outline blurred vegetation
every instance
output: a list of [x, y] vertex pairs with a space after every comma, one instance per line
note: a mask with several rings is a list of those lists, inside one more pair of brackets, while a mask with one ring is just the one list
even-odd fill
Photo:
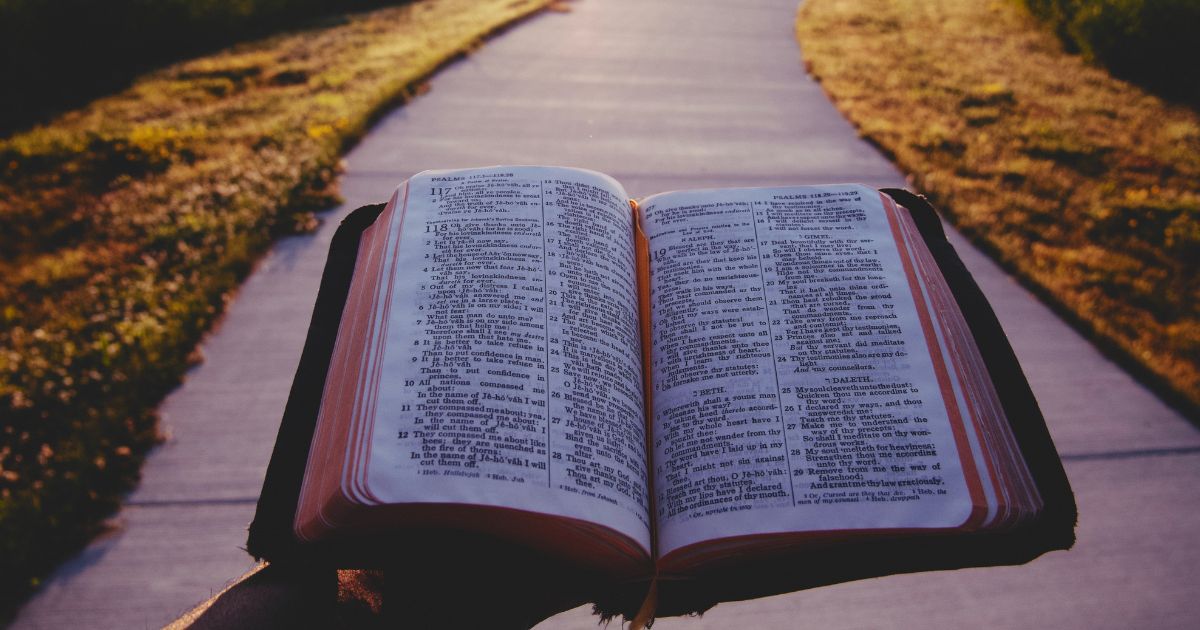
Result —
[[311, 211], [334, 204], [340, 152], [361, 134], [374, 115], [404, 98], [446, 59], [469, 51], [491, 30], [546, 6], [546, 0], [424, 0], [407, 6], [348, 16], [337, 26], [282, 35], [173, 66], [138, 79], [130, 89], [64, 115], [47, 125], [0, 140], [0, 485], [0, 620], [49, 568], [92, 536], [136, 478], [143, 454], [157, 441], [152, 406], [178, 381], [202, 332], [220, 315], [225, 298], [274, 236], [315, 226]]
[[84, 104], [100, 94], [125, 87], [136, 75], [172, 61], [303, 23], [313, 17], [400, 3], [401, 0], [0, 0], [0, 84], [5, 86], [6, 97], [0, 100], [0, 134], [34, 123], [47, 121], [47, 114]]
[[981, 0], [808, 0], [798, 15], [797, 32], [812, 73], [865, 138], [890, 156], [952, 221], [1104, 345], [1194, 413], [1200, 408], [1200, 273], [1200, 117], [1194, 109], [1165, 102], [1070, 54], [1020, 7], [1009, 2]]
[[1100, 62], [1117, 76], [1146, 86], [1161, 94], [1200, 105], [1200, 73], [1195, 69], [1200, 56], [1200, 3], [1196, 0], [1022, 0], [1033, 14], [1050, 25], [1070, 51], [1082, 53], [1085, 58]]

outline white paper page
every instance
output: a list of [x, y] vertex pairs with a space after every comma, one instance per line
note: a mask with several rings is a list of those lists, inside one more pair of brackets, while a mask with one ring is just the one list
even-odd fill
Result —
[[877, 192], [858, 185], [682, 192], [650, 197], [641, 206], [651, 253], [654, 479], [660, 555], [695, 542], [722, 537], [782, 532], [857, 529], [950, 527], [961, 525], [970, 514], [971, 502], [934, 366], [898, 250]]
[[384, 503], [443, 502], [503, 506], [581, 519], [611, 527], [650, 549], [649, 516], [632, 223], [626, 194], [613, 179], [587, 170], [535, 167], [494, 167], [474, 170], [425, 172], [410, 180], [408, 206], [402, 230], [366, 478], [370, 491]]

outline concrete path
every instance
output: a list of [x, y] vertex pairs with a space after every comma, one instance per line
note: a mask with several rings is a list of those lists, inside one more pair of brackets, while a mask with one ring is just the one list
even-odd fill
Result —
[[[144, 481], [117, 518], [114, 530], [61, 569], [16, 620], [18, 628], [92, 627], [135, 628], [159, 626], [252, 566], [241, 547], [299, 354], [331, 231], [343, 213], [363, 203], [384, 200], [400, 181], [418, 170], [504, 163], [564, 164], [597, 169], [618, 177], [634, 197], [676, 188], [786, 184], [857, 180], [878, 186], [903, 184], [902, 176], [855, 135], [803, 72], [792, 30], [796, 0], [581, 0], [570, 14], [544, 14], [494, 41], [434, 79], [431, 93], [386, 117], [351, 155], [343, 187], [347, 201], [316, 235], [282, 241], [247, 282], [219, 328], [203, 345], [207, 359], [162, 406], [164, 427], [173, 437], [148, 460]], [[955, 243], [1000, 315], [1038, 396], [1077, 493], [1082, 518], [1076, 550], [1048, 555], [1026, 566], [887, 577], [750, 602], [720, 605], [701, 619], [661, 620], [657, 628], [961, 628], [1192, 628], [1200, 618], [1200, 433], [1107, 360], [960, 238]], [[597, 620], [584, 607], [549, 619], [538, 627], [595, 629]]]

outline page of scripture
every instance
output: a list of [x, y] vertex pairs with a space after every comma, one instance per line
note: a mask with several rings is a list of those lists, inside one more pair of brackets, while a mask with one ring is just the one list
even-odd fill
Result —
[[391, 277], [378, 381], [389, 385], [378, 389], [371, 432], [364, 443], [361, 490], [378, 503], [439, 502], [502, 506], [585, 520], [616, 529], [650, 550], [649, 514], [632, 218], [624, 191], [612, 178], [573, 169], [505, 167], [464, 171], [422, 173], [409, 182], [405, 217], [395, 223], [395, 274]]
[[906, 276], [913, 263], [897, 244], [896, 232], [878, 193], [863, 186], [844, 186], [680, 192], [653, 196], [642, 203], [643, 227], [650, 242], [651, 268], [654, 477], [660, 555], [711, 538], [788, 532], [959, 527], [973, 515], [972, 475], [962, 469], [974, 461], [954, 434], [962, 422], [939, 355], [924, 302]]

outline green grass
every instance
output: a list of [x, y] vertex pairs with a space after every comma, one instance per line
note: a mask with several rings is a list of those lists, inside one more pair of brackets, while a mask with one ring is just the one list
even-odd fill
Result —
[[1102, 63], [1117, 76], [1142, 84], [1160, 93], [1200, 106], [1200, 74], [1194, 71], [1195, 60], [1200, 58], [1200, 3], [1195, 0], [1022, 0], [1032, 13], [1052, 28], [1069, 49], [1079, 51], [1085, 58]]
[[1192, 413], [1200, 408], [1200, 193], [1200, 118], [1195, 110], [1165, 102], [1064, 50], [1061, 42], [1015, 2], [992, 0], [808, 0], [798, 14], [797, 33], [812, 73], [863, 136], [890, 156], [952, 221], [1093, 337]]
[[340, 155], [381, 111], [412, 94], [417, 85], [447, 59], [471, 51], [488, 32], [545, 6], [548, 0], [425, 0], [407, 6], [348, 16], [338, 25], [277, 36], [169, 67], [139, 79], [127, 90], [64, 115], [49, 124], [0, 140], [0, 455], [0, 618], [57, 562], [92, 536], [137, 478], [142, 456], [156, 441], [153, 407], [188, 367], [197, 340], [219, 314], [228, 295], [275, 236], [313, 227], [313, 211], [334, 203]]
[[215, 2], [211, 0], [0, 0], [0, 85], [5, 85], [6, 97], [0, 100], [0, 133], [6, 133], [35, 122], [44, 122], [50, 114], [84, 104], [100, 95], [127, 86], [130, 80], [150, 69], [238, 42], [293, 28], [315, 17], [398, 4], [399, 0], [243, 0]]

